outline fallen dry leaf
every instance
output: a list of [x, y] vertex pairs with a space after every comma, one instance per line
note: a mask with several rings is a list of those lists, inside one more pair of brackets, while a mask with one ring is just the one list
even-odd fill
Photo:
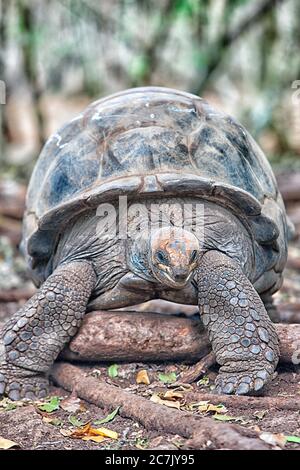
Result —
[[267, 443], [271, 445], [282, 447], [284, 447], [286, 443], [286, 436], [283, 434], [275, 434], [267, 432], [264, 432], [259, 435], [259, 437], [260, 439]]
[[136, 378], [136, 382], [137, 384], [141, 384], [150, 385], [150, 380], [147, 371], [145, 369], [138, 371]]
[[201, 401], [197, 403], [199, 412], [206, 412], [204, 413], [212, 412], [220, 414], [221, 413], [227, 413], [228, 410], [227, 410], [225, 406], [221, 404], [215, 405], [212, 404], [207, 401]]
[[86, 437], [90, 435], [94, 435], [91, 431], [92, 427], [90, 422], [85, 425], [81, 427], [78, 428], [70, 433], [70, 437], [75, 438], [81, 438]]
[[173, 408], [180, 409], [180, 403], [179, 401], [165, 400], [160, 398], [158, 394], [153, 394], [150, 399], [152, 402], [163, 405]]
[[79, 398], [70, 396], [70, 397], [67, 398], [60, 402], [60, 407], [64, 410], [71, 413], [75, 413], [80, 411], [84, 411], [86, 409], [85, 408], [82, 402]]
[[106, 428], [97, 428], [92, 430], [94, 431], [92, 432], [96, 432], [98, 434], [104, 436], [102, 437], [107, 437], [113, 439], [118, 439], [119, 436], [117, 432], [110, 430]]
[[[103, 442], [101, 441], [105, 438], [115, 439], [118, 439], [119, 436], [117, 432], [110, 430], [106, 428], [93, 428], [90, 423], [89, 423], [84, 426], [75, 430], [69, 434], [69, 437], [75, 438], [79, 438], [85, 440], [93, 440], [96, 442]], [[92, 437], [96, 437], [99, 436], [103, 438], [98, 440], [92, 439]]]
[[60, 429], [60, 433], [64, 436], [66, 437], [70, 437], [72, 434], [72, 430], [68, 429]]
[[8, 439], [7, 439], [0, 437], [0, 449], [3, 450], [7, 450], [13, 447], [20, 447], [19, 444], [15, 443], [15, 442]]
[[176, 383], [174, 384], [170, 384], [169, 387], [174, 387], [174, 389], [173, 390], [186, 392], [189, 391], [193, 391], [194, 389], [192, 385], [190, 384], [180, 383]]
[[258, 410], [260, 411], [255, 411], [254, 414], [255, 418], [259, 419], [260, 420], [264, 418], [268, 412], [268, 410]]
[[184, 394], [178, 391], [173, 390], [169, 390], [164, 393], [163, 398], [169, 400], [175, 400], [182, 399]]

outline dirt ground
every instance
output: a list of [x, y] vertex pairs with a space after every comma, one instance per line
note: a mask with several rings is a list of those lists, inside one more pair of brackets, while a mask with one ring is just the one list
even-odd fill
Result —
[[[109, 414], [108, 410], [104, 410], [81, 400], [81, 408], [74, 412], [67, 411], [60, 408], [56, 411], [50, 412], [41, 411], [38, 403], [30, 403], [22, 404], [17, 402], [16, 408], [10, 409], [15, 405], [7, 401], [0, 411], [1, 437], [14, 441], [23, 449], [35, 449], [39, 450], [54, 449], [70, 450], [75, 449], [108, 449], [112, 450], [145, 449], [157, 449], [166, 450], [187, 449], [186, 440], [179, 436], [173, 435], [167, 435], [154, 431], [146, 430], [136, 422], [117, 416], [110, 422], [100, 425], [118, 433], [118, 439], [107, 439], [100, 443], [64, 435], [79, 428], [71, 424], [74, 415], [78, 420], [75, 424], [91, 422], [93, 428], [100, 428], [95, 422], [104, 418]], [[299, 411], [253, 408], [248, 409], [226, 406], [227, 412], [220, 415], [229, 417], [228, 421], [250, 428], [270, 433], [280, 442], [282, 435], [289, 436], [300, 436], [300, 418]], [[132, 364], [119, 367], [119, 373], [123, 378], [114, 378], [113, 383], [140, 395], [150, 398], [153, 394], [164, 393], [173, 388], [155, 383], [150, 386], [135, 384], [136, 371], [143, 367], [150, 371], [150, 375], [155, 375], [160, 370], [165, 370], [163, 366]], [[279, 367], [277, 377], [264, 391], [264, 396], [276, 397], [295, 397], [299, 392], [300, 374], [294, 367]], [[215, 371], [211, 371], [205, 378], [206, 385], [193, 384], [191, 388], [198, 391], [209, 392], [214, 383]], [[58, 387], [51, 386], [51, 396], [66, 398], [71, 395]], [[284, 445], [286, 449], [299, 449], [299, 444], [288, 442]], [[200, 413], [193, 402], [186, 402], [184, 409], [191, 409], [194, 404], [195, 414]], [[102, 380], [110, 380], [107, 375], [107, 368], [100, 368]], [[220, 416], [219, 412], [203, 412], [203, 416]], [[178, 370], [174, 365], [173, 370]]]
[[[67, 392], [51, 384], [51, 398], [45, 399], [46, 407], [36, 402], [21, 402], [13, 403], [6, 399], [0, 400], [0, 449], [2, 439], [8, 439], [17, 444], [11, 448], [46, 450], [44, 449], [123, 449], [158, 449], [165, 450], [188, 449], [187, 440], [177, 435], [166, 435], [160, 432], [147, 430], [137, 422], [120, 417], [117, 412], [113, 419], [101, 424], [96, 422], [108, 416], [111, 410], [105, 410], [85, 402], [76, 400]], [[204, 416], [211, 416], [216, 419], [265, 432], [275, 448], [300, 449], [300, 415], [300, 367], [295, 365], [280, 365], [275, 378], [263, 391], [263, 396], [299, 398], [299, 409], [292, 411], [277, 409], [264, 409], [260, 406], [247, 409], [229, 406], [208, 410], [208, 404], [189, 401], [185, 397], [191, 390], [208, 393], [214, 393], [214, 381], [217, 369], [213, 367], [203, 379], [189, 386], [176, 388], [170, 383], [186, 366], [182, 364], [147, 364], [136, 363], [132, 364], [119, 364], [117, 368], [109, 368], [110, 364], [94, 365], [90, 372], [99, 379], [150, 399], [154, 395], [164, 396], [167, 391], [179, 392], [180, 398], [172, 400], [178, 403], [178, 408]], [[0, 184], [0, 324], [21, 305], [34, 290], [24, 273], [24, 263], [15, 250], [20, 238], [20, 219], [22, 211], [23, 191], [20, 187], [17, 198], [8, 195]], [[298, 231], [290, 246], [289, 257], [282, 288], [275, 296], [275, 302], [280, 313], [281, 321], [285, 323], [300, 323], [300, 182], [298, 196], [286, 194], [287, 209]], [[90, 423], [92, 428], [104, 428], [118, 433], [112, 437], [106, 436], [102, 442], [81, 439], [85, 436], [77, 436], [85, 423]], [[146, 370], [150, 381], [149, 385], [136, 383], [137, 372]]]

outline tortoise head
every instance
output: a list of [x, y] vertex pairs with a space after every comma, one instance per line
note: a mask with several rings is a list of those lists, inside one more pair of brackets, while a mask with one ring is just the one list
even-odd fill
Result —
[[155, 231], [151, 234], [149, 251], [148, 255], [150, 267], [154, 276], [159, 282], [172, 288], [179, 289], [185, 286], [190, 279], [194, 271], [198, 264], [200, 252], [200, 245], [198, 240], [195, 235], [188, 231], [177, 227], [164, 227]]

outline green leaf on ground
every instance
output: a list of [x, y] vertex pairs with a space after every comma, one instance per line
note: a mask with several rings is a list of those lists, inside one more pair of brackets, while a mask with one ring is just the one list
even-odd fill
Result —
[[0, 408], [1, 408], [6, 411], [16, 410], [17, 406], [16, 404], [9, 401], [9, 400], [5, 398], [0, 401]]
[[110, 378], [114, 378], [118, 376], [118, 370], [119, 366], [116, 364], [114, 364], [108, 367], [108, 374]]
[[291, 435], [292, 436], [285, 436], [287, 442], [297, 443], [300, 444], [300, 437]]
[[38, 409], [45, 412], [50, 413], [59, 409], [59, 405], [60, 399], [58, 396], [52, 396], [48, 402], [41, 404], [38, 405]]
[[19, 407], [26, 406], [27, 402], [25, 402], [21, 400], [12, 402], [9, 398], [2, 398], [4, 399], [0, 400], [0, 412], [3, 411], [9, 411], [14, 410]]
[[56, 426], [58, 427], [63, 425], [62, 419], [61, 421], [59, 418], [55, 418], [47, 417], [44, 416], [43, 418], [43, 422], [47, 424], [52, 424], [50, 425]]
[[158, 376], [160, 381], [166, 384], [175, 382], [177, 379], [176, 373], [174, 372], [170, 372], [172, 373], [159, 373]]
[[74, 427], [79, 427], [84, 426], [91, 420], [83, 421], [81, 420], [76, 417], [77, 416], [72, 415], [68, 417], [69, 421]]
[[220, 414], [217, 413], [212, 416], [215, 420], [222, 421], [229, 421], [240, 422], [245, 424], [247, 423], [243, 417], [242, 416], [238, 417], [236, 417], [228, 415]]
[[100, 420], [98, 420], [93, 422], [94, 425], [99, 425], [110, 422], [111, 421], [115, 418], [119, 411], [120, 407], [119, 405], [118, 407], [104, 418]]
[[147, 449], [147, 448], [149, 444], [149, 439], [147, 438], [137, 437], [135, 441], [135, 447], [136, 447], [141, 450]]
[[208, 376], [204, 376], [204, 377], [200, 379], [197, 383], [198, 386], [208, 386], [209, 384], [209, 378]]

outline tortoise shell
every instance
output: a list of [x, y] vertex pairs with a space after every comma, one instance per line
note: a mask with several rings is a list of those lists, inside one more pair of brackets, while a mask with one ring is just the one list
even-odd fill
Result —
[[[60, 234], [74, 215], [126, 194], [130, 198], [139, 198], [151, 195], [193, 195], [217, 202], [231, 208], [251, 229], [256, 256], [253, 279], [260, 292], [266, 288], [276, 290], [280, 284], [281, 275], [287, 256], [287, 241], [288, 227], [283, 203], [270, 166], [262, 151], [244, 128], [230, 117], [214, 109], [202, 99], [191, 94], [171, 89], [155, 87], [146, 87], [127, 90], [96, 101], [78, 116], [50, 137], [42, 151], [34, 169], [29, 186], [24, 221], [22, 247], [37, 286], [50, 274], [46, 269]], [[266, 272], [272, 279], [266, 283]]]

